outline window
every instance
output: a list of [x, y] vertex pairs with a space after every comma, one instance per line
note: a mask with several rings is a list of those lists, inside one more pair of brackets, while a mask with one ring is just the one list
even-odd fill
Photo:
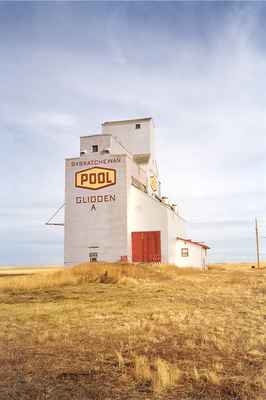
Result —
[[89, 258], [90, 262], [97, 262], [98, 258], [98, 253], [94, 252], [93, 253], [89, 253]]
[[141, 128], [141, 124], [137, 123], [135, 127], [135, 129], [140, 129]]
[[189, 252], [188, 248], [181, 248], [181, 256], [184, 257], [188, 257], [189, 256]]
[[92, 145], [92, 152], [98, 152], [98, 145]]

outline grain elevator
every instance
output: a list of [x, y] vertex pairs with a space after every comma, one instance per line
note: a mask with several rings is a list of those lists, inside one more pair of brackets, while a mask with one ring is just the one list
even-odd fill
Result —
[[75, 158], [66, 159], [65, 168], [65, 244], [65, 265], [71, 265], [86, 261], [102, 261], [115, 262], [119, 261], [140, 262], [153, 262], [170, 263], [182, 266], [190, 266], [189, 255], [183, 249], [193, 246], [198, 249], [198, 255], [193, 262], [195, 267], [204, 267], [206, 263], [206, 254], [208, 246], [201, 243], [185, 239], [185, 222], [179, 214], [175, 205], [170, 203], [167, 198], [161, 196], [159, 176], [154, 147], [154, 137], [155, 131], [152, 118], [106, 122], [102, 123], [102, 132], [96, 135], [82, 136], [80, 140], [80, 156]]

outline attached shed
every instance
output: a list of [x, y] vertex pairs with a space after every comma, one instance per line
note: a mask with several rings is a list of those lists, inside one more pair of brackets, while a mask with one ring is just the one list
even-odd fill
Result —
[[207, 250], [211, 248], [204, 243], [180, 237], [177, 237], [176, 245], [177, 247], [177, 257], [176, 264], [180, 267], [191, 267], [196, 268], [207, 269]]

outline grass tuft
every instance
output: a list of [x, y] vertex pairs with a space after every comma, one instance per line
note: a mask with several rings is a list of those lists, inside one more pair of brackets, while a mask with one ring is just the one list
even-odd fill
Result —
[[164, 360], [158, 357], [152, 362], [145, 356], [136, 356], [134, 361], [135, 375], [137, 379], [141, 381], [150, 385], [154, 393], [160, 393], [170, 388], [180, 381], [182, 374], [179, 368]]
[[160, 358], [157, 358], [155, 362], [155, 372], [153, 376], [153, 391], [156, 393], [160, 393], [174, 386], [179, 382], [182, 376], [182, 374], [179, 368]]
[[137, 379], [145, 382], [149, 382], [152, 381], [152, 376], [153, 376], [149, 360], [148, 359], [146, 356], [136, 356], [134, 362], [135, 371], [135, 375]]

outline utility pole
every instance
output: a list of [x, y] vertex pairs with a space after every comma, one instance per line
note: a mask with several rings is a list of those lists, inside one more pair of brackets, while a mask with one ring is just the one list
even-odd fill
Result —
[[258, 222], [256, 217], [255, 220], [255, 224], [256, 238], [256, 242], [257, 258], [257, 267], [259, 270], [260, 266], [260, 257], [259, 240], [259, 235]]

